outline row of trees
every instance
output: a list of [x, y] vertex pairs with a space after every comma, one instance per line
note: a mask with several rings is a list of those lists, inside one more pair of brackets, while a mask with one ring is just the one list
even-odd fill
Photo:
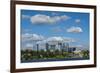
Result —
[[37, 51], [35, 50], [21, 50], [21, 61], [35, 60], [44, 59], [55, 59], [68, 58], [77, 58], [75, 57], [80, 58], [79, 54], [82, 55], [82, 58], [89, 58], [89, 51], [87, 50], [83, 50], [78, 54], [73, 53], [75, 52], [69, 52], [62, 50], [64, 49], [60, 50], [56, 49], [52, 51], [48, 49], [46, 52], [44, 49], [42, 49]]

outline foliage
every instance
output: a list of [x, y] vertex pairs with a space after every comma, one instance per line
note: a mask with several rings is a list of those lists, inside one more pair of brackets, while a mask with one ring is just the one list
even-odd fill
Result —
[[83, 50], [77, 55], [73, 52], [68, 52], [63, 50], [59, 50], [57, 49], [52, 51], [50, 50], [47, 51], [42, 49], [40, 50], [36, 51], [38, 50], [21, 50], [21, 61], [26, 61], [33, 60], [46, 59], [58, 59], [71, 58], [80, 58], [80, 55], [82, 55], [82, 58], [89, 58], [89, 51], [87, 50]]

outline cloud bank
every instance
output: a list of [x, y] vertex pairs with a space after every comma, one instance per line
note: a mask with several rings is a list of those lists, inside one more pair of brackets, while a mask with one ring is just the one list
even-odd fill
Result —
[[68, 20], [70, 17], [66, 15], [58, 16], [52, 16], [41, 14], [37, 14], [33, 16], [23, 15], [22, 14], [22, 18], [25, 18], [23, 19], [28, 18], [29, 18], [31, 23], [34, 24], [51, 24], [64, 20]]
[[41, 35], [33, 34], [25, 33], [24, 35], [23, 33], [21, 37], [22, 41], [30, 41], [31, 40], [36, 41], [43, 40], [45, 38]]
[[23, 42], [32, 41], [36, 41], [37, 43], [41, 43], [54, 42], [58, 42], [56, 43], [61, 42], [76, 42], [76, 40], [72, 38], [64, 37], [56, 36], [48, 37], [48, 38], [41, 35], [36, 34], [32, 34], [27, 33], [23, 34], [22, 33], [21, 39]]

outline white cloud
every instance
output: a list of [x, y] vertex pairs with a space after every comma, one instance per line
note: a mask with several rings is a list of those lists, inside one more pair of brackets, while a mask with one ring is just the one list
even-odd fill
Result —
[[47, 43], [52, 44], [57, 44], [59, 42], [63, 42], [63, 38], [61, 37], [50, 37], [41, 41], [38, 41], [37, 44], [43, 44]]
[[59, 42], [66, 42], [71, 43], [72, 42], [76, 42], [76, 40], [72, 38], [63, 37], [55, 36], [54, 37], [50, 37], [44, 40], [36, 42], [38, 43], [36, 44], [43, 44], [47, 43], [52, 44], [57, 44]]
[[68, 29], [67, 28], [67, 32], [76, 33], [78, 33], [83, 32], [82, 28], [78, 27], [73, 27], [75, 26], [71, 27]]
[[58, 16], [57, 15], [53, 16], [46, 15], [42, 14], [37, 14], [33, 16], [26, 15], [22, 15], [22, 18], [25, 19], [29, 19], [32, 24], [36, 24], [34, 23], [41, 24], [50, 24], [58, 22], [62, 20], [66, 20], [70, 18], [70, 17], [66, 15]]
[[33, 40], [34, 41], [43, 40], [45, 38], [41, 35], [34, 34], [24, 33], [26, 34], [22, 34], [22, 41], [28, 41]]
[[69, 17], [65, 15], [59, 16], [53, 16], [53, 17], [41, 14], [39, 14], [32, 16], [30, 19], [30, 20], [33, 24], [38, 23], [38, 24], [43, 23], [44, 23], [47, 24], [45, 23], [50, 24], [55, 23], [59, 21], [69, 19]]
[[61, 37], [51, 37], [46, 40], [49, 42], [62, 42], [63, 40], [63, 38]]
[[32, 39], [35, 40], [43, 40], [44, 38], [42, 35], [32, 34]]
[[76, 24], [77, 23], [80, 23], [82, 21], [79, 19], [75, 19]]
[[64, 42], [71, 43], [72, 42], [76, 42], [76, 40], [72, 38], [64, 37], [51, 37], [47, 39], [47, 41], [52, 43], [53, 45], [53, 43]]

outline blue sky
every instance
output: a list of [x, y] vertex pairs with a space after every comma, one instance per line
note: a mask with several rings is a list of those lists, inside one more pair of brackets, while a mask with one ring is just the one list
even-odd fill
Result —
[[[89, 13], [85, 13], [73, 12], [64, 12], [48, 11], [43, 11], [27, 10], [21, 10], [21, 35], [28, 33], [29, 34], [35, 34], [36, 37], [37, 35], [39, 39], [40, 35], [42, 38], [42, 36], [46, 38], [57, 36], [55, 37], [67, 37], [72, 38], [79, 41], [77, 41], [77, 42], [72, 45], [76, 45], [89, 46], [88, 43], [89, 45]], [[22, 42], [22, 44], [24, 43], [26, 42]]]

